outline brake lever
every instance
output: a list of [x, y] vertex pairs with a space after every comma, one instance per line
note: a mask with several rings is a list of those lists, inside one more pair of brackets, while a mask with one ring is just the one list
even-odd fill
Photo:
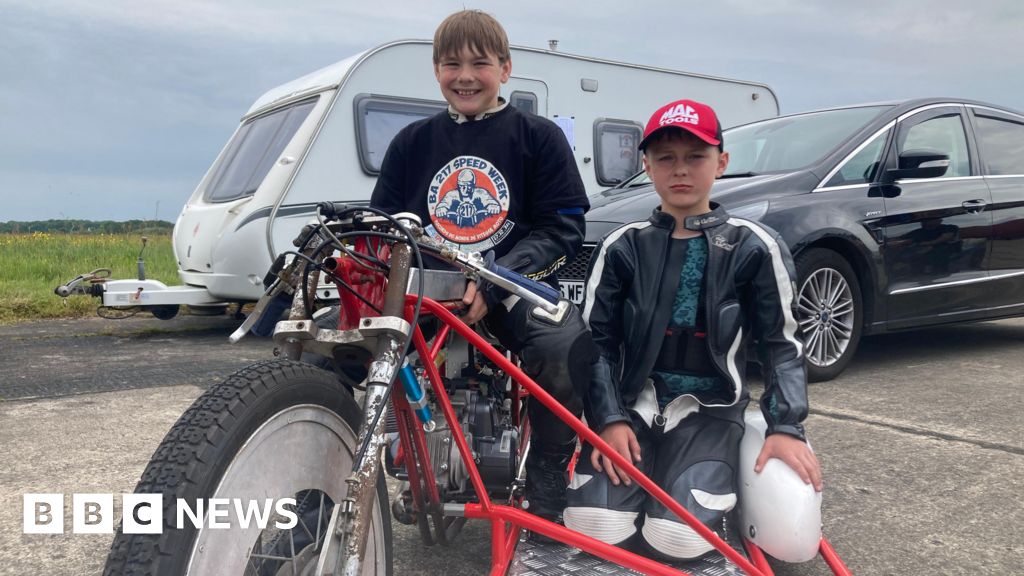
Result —
[[271, 302], [273, 302], [277, 297], [286, 292], [288, 285], [282, 281], [278, 280], [257, 302], [253, 310], [246, 318], [243, 322], [229, 337], [229, 343], [233, 344], [238, 342], [247, 335], [253, 327], [262, 318]]

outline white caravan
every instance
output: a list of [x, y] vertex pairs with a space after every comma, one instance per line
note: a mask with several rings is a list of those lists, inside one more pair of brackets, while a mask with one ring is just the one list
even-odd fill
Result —
[[[185, 304], [199, 308], [256, 300], [263, 293], [262, 280], [276, 254], [292, 247], [290, 243], [321, 201], [367, 202], [390, 139], [407, 124], [445, 109], [432, 69], [432, 47], [430, 41], [402, 40], [376, 47], [268, 91], [251, 106], [237, 129], [185, 205], [175, 224], [173, 244], [183, 287], [167, 287], [158, 282], [133, 280], [107, 281], [103, 299], [107, 306], [141, 305], [145, 307]], [[617, 184], [641, 168], [636, 146], [649, 112], [671, 99], [686, 97], [713, 104], [725, 128], [778, 115], [776, 95], [766, 85], [597, 59], [541, 49], [512, 47], [513, 74], [500, 93], [512, 105], [552, 119], [562, 128], [573, 147], [578, 168], [589, 194]]]

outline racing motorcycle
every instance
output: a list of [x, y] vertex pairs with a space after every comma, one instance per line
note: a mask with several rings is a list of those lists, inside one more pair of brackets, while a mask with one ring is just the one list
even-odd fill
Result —
[[[571, 305], [552, 288], [499, 266], [478, 254], [459, 251], [426, 234], [414, 214], [391, 215], [369, 208], [323, 203], [293, 243], [296, 249], [279, 255], [264, 281], [267, 291], [230, 340], [272, 330], [278, 359], [252, 364], [205, 391], [179, 419], [154, 453], [135, 492], [160, 496], [162, 529], [144, 533], [119, 526], [103, 574], [306, 576], [393, 574], [392, 520], [415, 526], [426, 544], [452, 545], [469, 519], [491, 523], [491, 574], [553, 574], [589, 569], [611, 574], [773, 574], [764, 552], [785, 561], [803, 562], [820, 554], [834, 574], [850, 574], [820, 530], [820, 497], [781, 462], [771, 460], [760, 475], [752, 469], [764, 438], [764, 420], [751, 415], [741, 449], [740, 508], [720, 530], [708, 529], [544, 391], [503, 351], [457, 317], [467, 279], [490, 281], [535, 305], [535, 313], [558, 319]], [[716, 551], [693, 562], [665, 564], [599, 541], [527, 512], [522, 505], [530, 433], [525, 402], [540, 402], [629, 474], [632, 479], [711, 543]], [[317, 309], [317, 295], [322, 277], [338, 286], [339, 302]], [[455, 270], [432, 270], [424, 266], [424, 257], [445, 261]], [[385, 474], [396, 480], [395, 497], [390, 499]]]

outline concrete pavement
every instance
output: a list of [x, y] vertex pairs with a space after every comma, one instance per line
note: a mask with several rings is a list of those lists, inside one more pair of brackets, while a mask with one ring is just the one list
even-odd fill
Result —
[[[1020, 416], [1024, 392], [1024, 320], [1019, 319], [875, 337], [865, 341], [854, 363], [839, 379], [810, 386], [812, 415], [806, 424], [825, 471], [824, 519], [826, 534], [855, 574], [877, 575], [1024, 574], [1024, 425]], [[0, 574], [99, 574], [112, 536], [71, 534], [46, 536], [22, 534], [22, 493], [46, 492], [69, 494], [130, 492], [156, 446], [179, 415], [208, 384], [236, 367], [270, 355], [270, 343], [253, 340], [240, 349], [223, 343], [234, 322], [204, 319], [202, 328], [183, 320], [178, 326], [141, 318], [135, 325], [41, 323], [0, 328], [0, 398], [0, 468]], [[489, 535], [486, 526], [470, 524], [453, 549], [424, 548], [413, 530], [396, 525], [396, 575], [486, 573]], [[827, 573], [819, 561], [799, 566], [776, 565], [777, 574], [807, 575]]]

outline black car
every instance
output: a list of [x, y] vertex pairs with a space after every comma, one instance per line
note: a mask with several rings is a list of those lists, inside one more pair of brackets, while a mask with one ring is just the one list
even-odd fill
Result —
[[[901, 102], [860, 105], [774, 118], [728, 129], [723, 138], [730, 157], [729, 167], [712, 192], [712, 199], [726, 206], [732, 215], [755, 219], [779, 231], [793, 252], [798, 276], [799, 318], [807, 347], [808, 369], [811, 380], [827, 380], [839, 374], [854, 356], [860, 336], [939, 324], [984, 320], [1024, 315], [1024, 114], [980, 102], [946, 99], [920, 99]], [[623, 223], [646, 219], [660, 201], [643, 172], [616, 187], [591, 196], [585, 249], [576, 262], [562, 271], [563, 293], [578, 301], [582, 296], [582, 281], [595, 244], [608, 232]]]

